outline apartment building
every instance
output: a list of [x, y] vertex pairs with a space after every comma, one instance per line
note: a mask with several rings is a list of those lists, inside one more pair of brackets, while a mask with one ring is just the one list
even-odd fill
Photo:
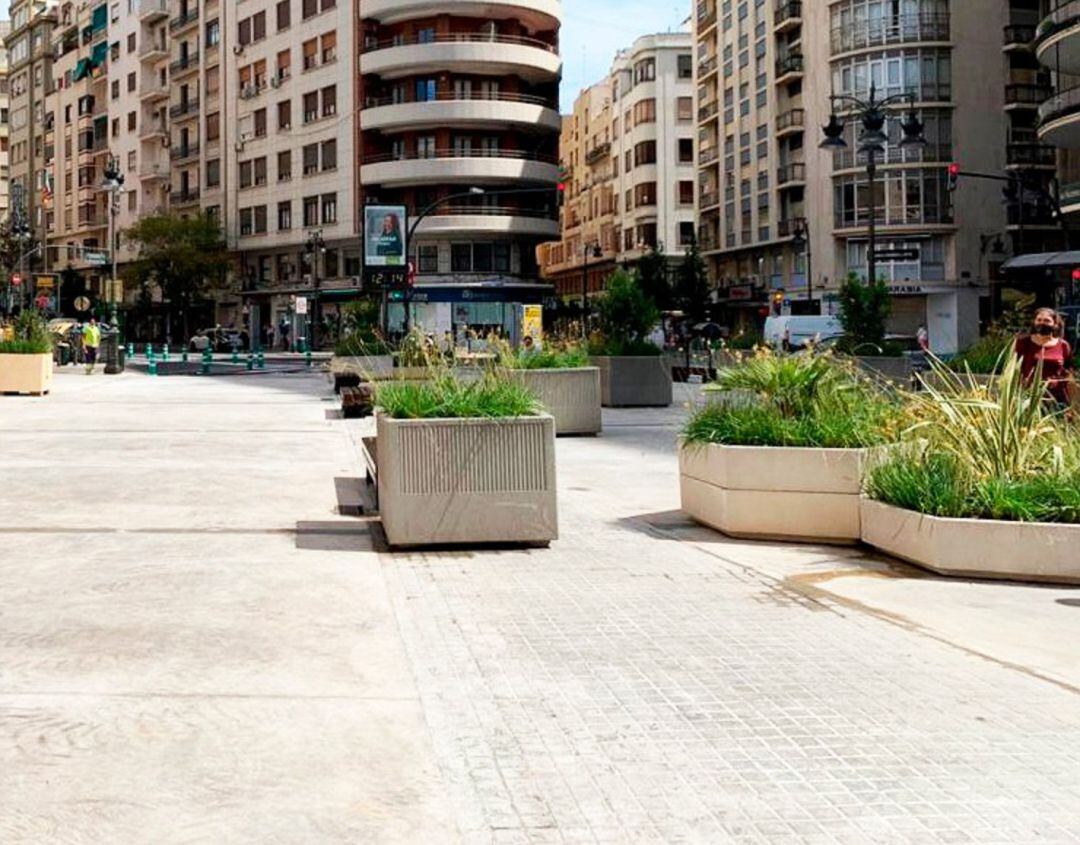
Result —
[[845, 125], [845, 149], [826, 151], [819, 146], [833, 110], [830, 93], [865, 100], [911, 93], [927, 144], [920, 148], [902, 148], [900, 121], [910, 106], [899, 102], [890, 109], [873, 192], [878, 251], [893, 250], [901, 258], [877, 261], [877, 273], [892, 290], [891, 331], [913, 335], [919, 324], [927, 325], [935, 351], [949, 352], [967, 344], [977, 333], [981, 299], [988, 291], [987, 236], [1008, 231], [999, 183], [980, 179], [953, 194], [948, 191], [948, 165], [955, 161], [974, 173], [1006, 174], [1006, 152], [1012, 126], [1005, 105], [1007, 71], [1000, 35], [1008, 21], [1009, 2], [972, 3], [961, 0], [839, 0], [820, 4], [789, 0], [765, 3], [703, 0], [694, 13], [699, 129], [699, 216], [704, 251], [730, 323], [751, 322], [777, 298], [795, 313], [836, 310], [835, 292], [845, 276], [867, 274], [871, 198], [864, 151], [860, 151], [857, 111], [848, 99], [835, 102], [836, 115]]
[[1015, 55], [1035, 59], [1050, 76], [1045, 99], [1039, 104], [1035, 131], [1040, 143], [1048, 145], [1057, 152], [1052, 164], [1056, 165], [1057, 189], [1066, 228], [1069, 233], [1067, 248], [1077, 248], [1080, 238], [1071, 232], [1080, 229], [1080, 6], [1076, 3], [1051, 3], [1046, 0], [1033, 0], [1023, 8], [1013, 10], [1014, 27], [1006, 30], [1006, 48]]
[[566, 118], [559, 152], [567, 176], [562, 217], [562, 240], [543, 246], [540, 252], [543, 276], [555, 282], [560, 295], [570, 299], [581, 296], [583, 277], [587, 275], [590, 294], [599, 292], [614, 265], [635, 262], [651, 248], [661, 248], [674, 266], [695, 236], [695, 177], [696, 173], [693, 59], [693, 41], [689, 32], [643, 36], [616, 55], [608, 77], [578, 95], [573, 114]]
[[[557, 235], [556, 197], [559, 118], [558, 90], [561, 67], [558, 45], [561, 4], [552, 0], [527, 0], [480, 4], [457, 0], [437, 4], [383, 0], [360, 0], [358, 35], [361, 77], [353, 107], [360, 110], [356, 147], [359, 203], [404, 204], [415, 221], [426, 211], [410, 246], [420, 292], [431, 301], [447, 285], [535, 285], [538, 278], [535, 247]], [[484, 321], [464, 314], [476, 308], [468, 302], [460, 302], [461, 320]]]
[[0, 21], [0, 224], [7, 220], [10, 212], [10, 192], [9, 188], [10, 170], [10, 132], [9, 63], [5, 41], [10, 32], [10, 21]]
[[[18, 0], [11, 4], [11, 28], [5, 40], [9, 63], [9, 172], [13, 208], [18, 197], [20, 208], [37, 239], [43, 243], [47, 228], [47, 207], [51, 205], [50, 181], [52, 152], [47, 142], [52, 130], [52, 118], [46, 102], [53, 89], [52, 55], [51, 46], [54, 28], [57, 21], [57, 4], [51, 0]], [[35, 255], [31, 258], [30, 267], [38, 261]]]

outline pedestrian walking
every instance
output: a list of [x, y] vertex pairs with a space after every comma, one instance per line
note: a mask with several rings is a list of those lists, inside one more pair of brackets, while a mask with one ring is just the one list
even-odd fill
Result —
[[930, 352], [929, 334], [925, 326], [920, 324], [917, 329], [916, 336], [917, 343], [920, 350], [925, 353]]
[[86, 375], [92, 375], [97, 360], [98, 350], [100, 345], [101, 333], [96, 317], [91, 316], [88, 323], [84, 327], [82, 332], [83, 336], [84, 358], [86, 365]]

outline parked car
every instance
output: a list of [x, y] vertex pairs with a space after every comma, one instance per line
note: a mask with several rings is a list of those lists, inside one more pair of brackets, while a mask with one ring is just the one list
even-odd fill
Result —
[[234, 348], [240, 350], [247, 349], [249, 341], [248, 333], [244, 330], [220, 327], [200, 329], [189, 341], [189, 350], [200, 353], [208, 347], [214, 352], [231, 352]]
[[789, 316], [771, 316], [766, 319], [763, 336], [765, 343], [770, 346], [800, 349], [812, 343], [820, 343], [843, 335], [844, 331], [843, 326], [838, 317], [825, 315], [793, 315]]

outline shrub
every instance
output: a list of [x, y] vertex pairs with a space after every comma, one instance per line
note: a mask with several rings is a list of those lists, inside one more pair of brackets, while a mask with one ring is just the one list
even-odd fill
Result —
[[850, 343], [855, 347], [865, 344], [881, 345], [885, 336], [886, 322], [891, 311], [891, 300], [887, 285], [882, 280], [869, 280], [864, 283], [853, 273], [848, 275], [839, 292], [839, 317]]
[[510, 353], [507, 357], [508, 366], [513, 369], [567, 369], [589, 366], [589, 351], [579, 344], [545, 341], [541, 348], [528, 350], [522, 349]]
[[950, 368], [958, 372], [968, 372], [982, 375], [995, 373], [1001, 368], [1004, 357], [1012, 350], [1015, 336], [994, 330], [987, 334], [974, 344], [951, 359], [949, 363]]
[[48, 328], [48, 324], [41, 312], [35, 309], [29, 309], [23, 311], [15, 321], [12, 339], [5, 341], [0, 341], [0, 354], [50, 354], [53, 349], [53, 338]]
[[609, 278], [604, 296], [600, 298], [598, 305], [602, 340], [593, 346], [598, 350], [595, 354], [622, 355], [653, 355], [659, 351], [654, 344], [648, 343], [647, 337], [661, 317], [656, 304], [642, 291], [637, 275], [620, 269]]
[[376, 388], [376, 403], [383, 412], [396, 419], [468, 418], [494, 418], [524, 416], [532, 416], [538, 413], [538, 402], [525, 387], [494, 372], [486, 374], [476, 382], [466, 383], [455, 378], [451, 372], [434, 368], [431, 381], [395, 382], [380, 382]]
[[334, 354], [343, 357], [358, 357], [391, 355], [391, 347], [377, 335], [372, 332], [364, 331], [354, 331], [340, 339], [335, 345]]

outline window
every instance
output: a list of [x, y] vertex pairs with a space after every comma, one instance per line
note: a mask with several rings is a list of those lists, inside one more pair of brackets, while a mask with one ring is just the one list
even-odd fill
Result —
[[304, 71], [310, 70], [316, 67], [318, 63], [318, 42], [315, 37], [302, 43], [302, 67]]
[[239, 186], [241, 189], [251, 187], [253, 180], [253, 165], [251, 160], [239, 162]]
[[264, 137], [267, 132], [267, 110], [264, 108], [256, 110], [253, 114], [254, 132], [255, 137]]
[[677, 58], [677, 70], [679, 79], [691, 79], [693, 75], [692, 60], [692, 55], [688, 54], [680, 54]]
[[321, 170], [335, 170], [337, 166], [336, 139], [331, 139], [321, 143]]
[[138, 204], [138, 196], [136, 192], [130, 192], [128, 195], [128, 208], [129, 212], [136, 212]]
[[216, 19], [207, 23], [205, 29], [205, 44], [207, 48], [214, 47], [220, 43], [220, 21]]
[[318, 92], [311, 92], [303, 95], [303, 121], [306, 125], [318, 119]]
[[656, 121], [656, 101], [652, 98], [648, 98], [635, 103], [633, 109], [635, 125], [647, 123], [652, 123]]
[[328, 117], [336, 115], [336, 85], [331, 85], [322, 89], [322, 117]]
[[[110, 88], [110, 95], [112, 100], [117, 100], [120, 95], [120, 84], [119, 80], [112, 80]], [[71, 122], [68, 119], [67, 122]]]
[[637, 144], [634, 150], [634, 167], [656, 163], [656, 141], [645, 141]]
[[693, 163], [694, 157], [693, 140], [690, 138], [678, 138], [678, 159], [679, 163]]
[[634, 189], [634, 203], [635, 207], [648, 206], [656, 205], [656, 182], [648, 182], [636, 185]]
[[318, 161], [319, 153], [319, 146], [316, 142], [302, 147], [302, 158], [303, 176], [311, 175], [318, 172], [319, 165]]
[[279, 182], [291, 180], [291, 151], [287, 150], [278, 153], [277, 158], [277, 173]]
[[241, 45], [246, 45], [251, 43], [251, 17], [239, 21], [238, 26], [238, 43]]
[[423, 273], [433, 273], [438, 272], [438, 260], [439, 252], [437, 244], [421, 244], [418, 249], [418, 272]]
[[291, 128], [291, 100], [285, 100], [277, 104], [277, 124], [279, 130], [287, 130]]
[[132, 72], [127, 75], [127, 92], [135, 92], [137, 85], [137, 78], [136, 73]]
[[253, 168], [254, 184], [257, 186], [265, 185], [267, 182], [267, 160], [265, 155], [254, 159]]
[[257, 61], [253, 64], [252, 81], [257, 90], [261, 90], [266, 88], [267, 84], [267, 70], [266, 59]]
[[655, 80], [655, 60], [650, 58], [641, 61], [636, 64], [634, 68], [634, 83], [636, 84]]
[[290, 230], [292, 227], [292, 205], [291, 201], [278, 202], [278, 230]]
[[254, 232], [258, 234], [267, 233], [267, 207], [264, 205], [254, 207]]
[[312, 196], [303, 198], [303, 223], [304, 227], [312, 227], [318, 225], [319, 201], [318, 196]]
[[322, 200], [322, 224], [333, 224], [337, 222], [337, 214], [336, 193], [323, 195]]
[[336, 60], [336, 31], [332, 31], [321, 36], [320, 43], [320, 52], [321, 62], [324, 64], [332, 62]]
[[282, 81], [289, 78], [291, 74], [291, 50], [287, 49], [277, 54], [276, 67], [277, 78]]
[[693, 205], [694, 201], [694, 185], [693, 181], [679, 181], [677, 188], [677, 200], [680, 205]]
[[290, 6], [291, 0], [281, 0], [277, 3], [276, 10], [276, 19], [277, 29], [279, 32], [290, 27]]
[[215, 187], [220, 185], [220, 159], [207, 160], [206, 169], [206, 184], [207, 188]]
[[130, 33], [127, 37], [127, 53], [131, 53], [135, 52], [136, 48], [136, 33]]
[[465, 243], [451, 243], [451, 272], [470, 272], [472, 268], [472, 248], [471, 244]]
[[693, 97], [679, 97], [677, 100], [677, 119], [681, 121], [693, 119]]
[[266, 35], [266, 16], [264, 11], [260, 11], [252, 16], [252, 41], [258, 41], [264, 39]]
[[241, 208], [239, 211], [240, 235], [243, 236], [251, 235], [253, 230], [253, 213], [251, 208]]
[[205, 136], [208, 142], [220, 139], [220, 114], [216, 112], [207, 115], [206, 122]]
[[133, 111], [128, 113], [127, 118], [127, 131], [135, 131], [137, 124], [137, 113]]
[[306, 20], [311, 17], [312, 17], [318, 13], [318, 0], [302, 0], [301, 4], [302, 6], [302, 19]]
[[220, 66], [214, 66], [206, 70], [205, 77], [205, 88], [207, 96], [209, 97], [217, 93], [220, 88]]

